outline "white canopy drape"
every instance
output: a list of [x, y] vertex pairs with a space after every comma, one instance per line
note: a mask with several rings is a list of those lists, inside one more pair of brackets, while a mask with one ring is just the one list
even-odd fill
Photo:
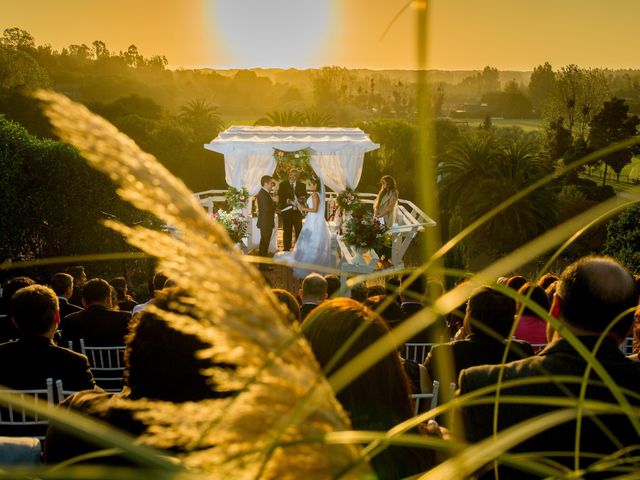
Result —
[[225, 154], [225, 180], [229, 185], [239, 189], [245, 186], [251, 195], [255, 195], [260, 189], [260, 178], [264, 175], [272, 175], [277, 165], [273, 155], [274, 149], [291, 152], [306, 149], [311, 149], [311, 166], [323, 183], [338, 193], [348, 187], [353, 188], [357, 187], [362, 173], [364, 153], [380, 148], [378, 144], [373, 143], [363, 131], [357, 128], [291, 127], [264, 127], [234, 126], [219, 134], [217, 138], [204, 145], [205, 149]]

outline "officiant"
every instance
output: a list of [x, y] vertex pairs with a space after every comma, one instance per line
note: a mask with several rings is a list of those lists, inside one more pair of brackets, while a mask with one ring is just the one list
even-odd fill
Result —
[[293, 232], [295, 229], [295, 239], [298, 239], [302, 226], [302, 215], [296, 205], [305, 203], [307, 194], [305, 182], [300, 181], [300, 172], [292, 167], [288, 174], [288, 181], [282, 181], [279, 186], [278, 190], [279, 202], [278, 206], [281, 213], [283, 228], [283, 244], [284, 251], [289, 251], [292, 246], [292, 240]]

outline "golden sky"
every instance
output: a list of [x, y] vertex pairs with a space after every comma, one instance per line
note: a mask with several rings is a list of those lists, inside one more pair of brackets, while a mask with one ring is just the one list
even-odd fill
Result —
[[[56, 50], [72, 43], [90, 43], [96, 39], [104, 41], [111, 51], [125, 50], [132, 43], [146, 56], [161, 54], [166, 56], [171, 66], [250, 67], [292, 67], [299, 68], [335, 65], [357, 68], [415, 68], [415, 21], [413, 8], [407, 9], [381, 40], [382, 33], [408, 0], [109, 0], [101, 2], [82, 0], [0, 0], [0, 29], [16, 26], [30, 32], [38, 43], [50, 43]], [[640, 0], [427, 0], [429, 12], [429, 68], [453, 70], [476, 69], [489, 65], [502, 69], [529, 70], [547, 60], [556, 68], [573, 62], [584, 67], [640, 68], [637, 38]]]

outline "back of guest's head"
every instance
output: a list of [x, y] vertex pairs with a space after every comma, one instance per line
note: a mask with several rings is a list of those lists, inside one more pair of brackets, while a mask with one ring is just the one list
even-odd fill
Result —
[[361, 302], [364, 302], [366, 299], [368, 290], [366, 284], [362, 283], [359, 283], [352, 286], [350, 295], [351, 299]]
[[325, 274], [324, 277], [327, 282], [327, 296], [330, 297], [341, 288], [341, 283], [340, 279], [337, 275], [333, 274]]
[[558, 282], [556, 281], [552, 283], [545, 289], [545, 292], [550, 301], [552, 300], [555, 294], [557, 287]]
[[[351, 344], [347, 350], [326, 374], [329, 375], [339, 369], [373, 343], [390, 332], [383, 320], [371, 310], [353, 299], [340, 298], [326, 301], [311, 312], [303, 323], [302, 329], [321, 367], [326, 366], [354, 333], [362, 328], [360, 334]], [[413, 415], [409, 400], [410, 391], [408, 383], [396, 352], [388, 355], [360, 376], [338, 394], [338, 398], [350, 415], [354, 428], [378, 428], [385, 429]]]
[[385, 286], [386, 294], [389, 295], [394, 295], [395, 293], [396, 297], [400, 297], [396, 293], [400, 286], [400, 279], [396, 277], [388, 277], [385, 282]]
[[95, 278], [88, 281], [85, 285], [82, 292], [82, 300], [88, 305], [96, 303], [102, 303], [111, 298], [111, 287], [106, 280], [99, 278]]
[[513, 275], [507, 280], [505, 285], [510, 288], [516, 291], [518, 291], [524, 284], [528, 282], [527, 278], [523, 276], [519, 275]]
[[468, 300], [464, 322], [466, 330], [473, 333], [490, 337], [504, 339], [509, 335], [514, 320], [514, 316], [516, 309], [516, 305], [515, 301], [496, 289], [489, 286], [483, 286], [475, 289]]
[[303, 279], [301, 291], [303, 300], [313, 299], [322, 300], [327, 296], [327, 282], [323, 276], [316, 273], [311, 273]]
[[[398, 303], [394, 301], [388, 302], [388, 295], [378, 295], [369, 297], [365, 300], [364, 305], [379, 314], [389, 327], [392, 328], [403, 320], [403, 313]], [[383, 304], [388, 303], [382, 310], [380, 310]]]
[[62, 296], [69, 292], [69, 291], [73, 286], [73, 278], [70, 274], [62, 273], [57, 273], [53, 275], [50, 281], [50, 285], [53, 290], [57, 296]]
[[621, 265], [611, 258], [594, 256], [582, 258], [565, 269], [560, 278], [556, 290], [556, 296], [561, 299], [559, 313], [561, 318], [570, 324], [592, 333], [602, 333], [610, 323], [616, 320], [616, 324], [611, 331], [621, 337], [626, 336], [632, 324], [634, 311], [638, 303], [638, 291], [633, 276]]
[[412, 282], [411, 279], [412, 275], [408, 274], [402, 277], [402, 298], [410, 301], [423, 302], [425, 297], [427, 284], [427, 279], [425, 275], [418, 275]]
[[84, 267], [82, 266], [71, 266], [67, 268], [67, 273], [73, 277], [75, 284], [81, 286], [87, 279]]
[[19, 290], [25, 287], [30, 286], [36, 284], [34, 280], [28, 277], [20, 276], [8, 280], [3, 286], [2, 298], [6, 305], [8, 306], [14, 294]]
[[164, 272], [156, 272], [153, 277], [152, 281], [152, 285], [154, 293], [161, 290], [166, 287], [165, 286], [165, 285], [169, 278]]
[[290, 314], [288, 319], [296, 322], [294, 323], [299, 323], [301, 319], [300, 305], [294, 296], [289, 292], [283, 289], [271, 289], [272, 292], [276, 297], [286, 308]]
[[[529, 296], [531, 301], [539, 305], [545, 312], [549, 312], [550, 306], [550, 301], [543, 287], [539, 285], [534, 285], [530, 282], [526, 282], [518, 291], [519, 294], [525, 296]], [[522, 315], [527, 315], [541, 317], [536, 313], [530, 307], [525, 305]], [[520, 303], [518, 303], [515, 310], [519, 311], [521, 307]]]
[[48, 287], [40, 285], [31, 285], [18, 290], [13, 296], [11, 300], [11, 315], [17, 327], [24, 336], [35, 336], [42, 335], [49, 332], [55, 323], [58, 309], [58, 300], [54, 291]]
[[[175, 402], [196, 401], [209, 398], [218, 398], [229, 394], [217, 391], [203, 371], [213, 366], [211, 360], [199, 357], [196, 353], [211, 347], [194, 335], [177, 330], [159, 316], [148, 310], [144, 310], [132, 320], [129, 334], [125, 342], [126, 377], [133, 398], [145, 397], [150, 399]], [[160, 309], [177, 313], [176, 299], [186, 296], [174, 288], [162, 292], [153, 300], [153, 304]]]
[[367, 288], [367, 298], [384, 295], [386, 294], [386, 289], [383, 285], [377, 284], [373, 285], [372, 285]]
[[123, 276], [113, 278], [109, 283], [116, 290], [117, 294], [119, 300], [125, 300], [126, 295], [127, 291], [127, 281]]
[[[341, 368], [375, 342], [390, 333], [383, 320], [367, 307], [352, 299], [340, 298], [327, 301], [312, 311], [303, 323], [302, 329], [320, 366], [324, 369], [340, 350], [341, 356], [325, 374], [330, 375]], [[392, 351], [348, 384], [336, 396], [349, 415], [354, 429], [385, 431], [395, 425], [412, 417], [413, 413], [409, 383], [397, 353]], [[431, 462], [430, 451], [393, 447], [373, 459], [372, 465], [379, 478], [400, 479], [425, 471]], [[342, 351], [346, 343], [357, 331], [358, 333], [346, 350]]]
[[546, 273], [537, 281], [537, 285], [541, 286], [542, 288], [546, 290], [549, 286], [558, 280], [559, 278], [556, 274], [552, 273]]

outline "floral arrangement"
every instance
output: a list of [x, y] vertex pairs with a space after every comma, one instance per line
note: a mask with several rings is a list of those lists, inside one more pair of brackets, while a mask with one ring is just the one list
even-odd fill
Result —
[[212, 215], [212, 219], [224, 226], [232, 240], [236, 243], [240, 242], [247, 233], [249, 218], [240, 211], [238, 210], [228, 212], [224, 210], [220, 209]]
[[375, 218], [368, 212], [361, 211], [360, 213], [351, 217], [346, 223], [343, 236], [343, 240], [346, 244], [355, 248], [372, 249], [377, 252], [381, 251], [382, 247], [388, 244], [389, 238], [387, 234], [388, 228]]
[[225, 200], [229, 210], [240, 210], [244, 209], [249, 198], [248, 190], [244, 187], [237, 189], [233, 187], [229, 187], [225, 194]]
[[363, 205], [360, 199], [354, 190], [349, 187], [347, 187], [344, 191], [339, 193], [336, 198], [336, 202], [339, 208], [344, 212], [354, 212], [360, 209]]
[[301, 179], [308, 179], [313, 177], [316, 175], [310, 165], [311, 153], [309, 149], [305, 149], [292, 152], [288, 152], [276, 149], [274, 149], [274, 157], [277, 163], [276, 174], [275, 174], [278, 178], [283, 179], [287, 177], [289, 171], [294, 168], [301, 172]]

